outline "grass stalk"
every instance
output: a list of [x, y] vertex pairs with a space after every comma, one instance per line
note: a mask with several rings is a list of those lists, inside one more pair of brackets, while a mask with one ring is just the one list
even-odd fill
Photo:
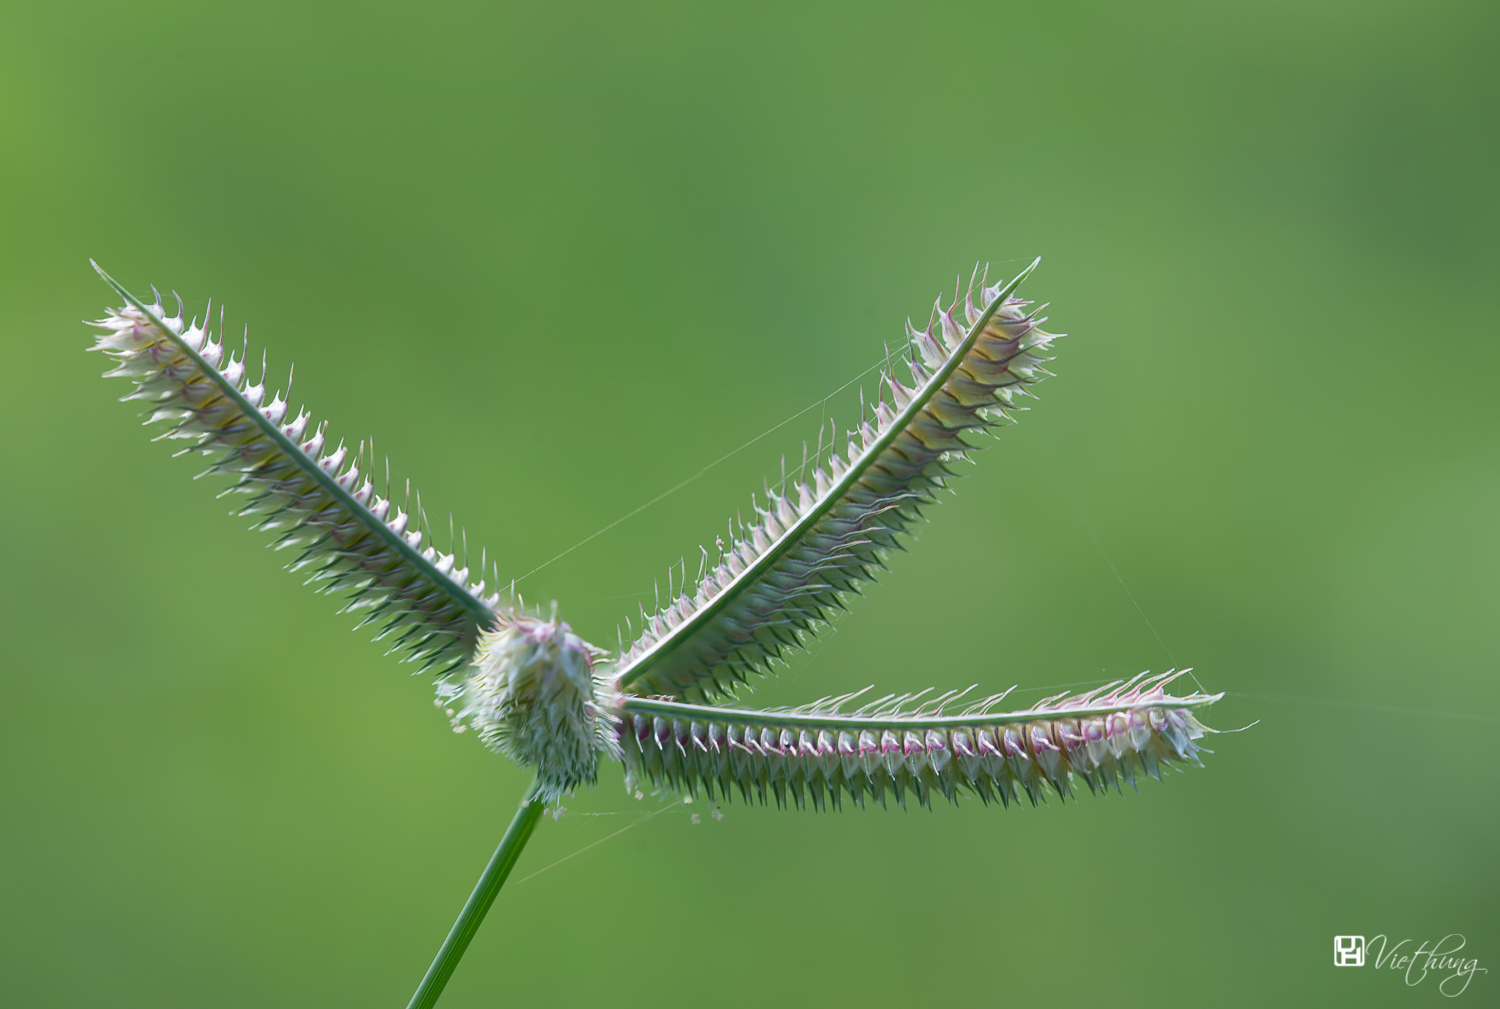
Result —
[[408, 1009], [429, 1009], [434, 1006], [527, 842], [542, 813], [544, 804], [538, 795], [535, 782], [528, 791], [511, 823], [449, 933], [409, 1003]]

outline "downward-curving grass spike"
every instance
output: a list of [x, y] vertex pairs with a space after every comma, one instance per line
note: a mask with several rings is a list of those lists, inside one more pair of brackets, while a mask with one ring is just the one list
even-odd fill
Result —
[[906, 327], [912, 344], [908, 365], [914, 385], [904, 385], [891, 369], [884, 374], [873, 412], [850, 436], [847, 455], [831, 452], [826, 466], [819, 459], [809, 479], [768, 492], [765, 506], [756, 505], [757, 520], [732, 541], [717, 564], [690, 593], [685, 591], [647, 619], [646, 627], [621, 658], [615, 680], [620, 691], [706, 701], [729, 693], [751, 673], [764, 671], [788, 649], [794, 649], [881, 565], [881, 559], [951, 476], [946, 464], [975, 450], [964, 435], [1013, 421], [1017, 395], [1046, 375], [1044, 353], [1056, 336], [1042, 331], [1029, 303], [1011, 296], [1040, 260], [1006, 284], [980, 285], [980, 307], [973, 304], [973, 282], [962, 304], [937, 305], [926, 331]]
[[224, 493], [250, 496], [235, 514], [255, 518], [254, 528], [275, 532], [274, 548], [299, 550], [289, 569], [303, 571], [320, 591], [348, 595], [343, 611], [361, 613], [363, 624], [379, 623], [377, 638], [393, 638], [392, 650], [443, 677], [466, 665], [481, 628], [493, 622], [500, 605], [498, 592], [487, 596], [483, 572], [474, 583], [454, 553], [439, 552], [415, 515], [378, 493], [362, 450], [351, 458], [347, 446], [328, 447], [326, 422], [315, 425], [305, 408], [288, 420], [289, 404], [280, 390], [268, 399], [263, 365], [260, 381], [252, 385], [244, 358], [226, 350], [222, 330], [210, 333], [211, 304], [202, 324], [185, 322], [180, 303], [176, 316], [166, 317], [159, 294], [152, 305], [144, 304], [95, 264], [95, 269], [127, 304], [92, 325], [104, 330], [91, 349], [106, 352], [117, 364], [105, 377], [134, 378], [137, 388], [123, 399], [146, 404], [149, 423], [172, 424], [158, 439], [181, 439], [190, 442], [179, 454], [195, 451], [217, 458], [204, 474], [227, 475], [236, 480]]
[[1209, 731], [1193, 713], [1223, 696], [1198, 693], [1175, 697], [1164, 688], [1186, 670], [1114, 682], [1082, 696], [1048, 699], [1024, 711], [989, 712], [1005, 695], [982, 699], [957, 715], [944, 715], [925, 706], [909, 711], [882, 709], [844, 714], [837, 703], [774, 711], [755, 711], [624, 696], [619, 702], [623, 755], [629, 774], [671, 790], [727, 800], [737, 791], [746, 803], [838, 809], [846, 795], [861, 806], [867, 798], [884, 806], [890, 794], [904, 807], [908, 792], [926, 807], [935, 793], [957, 804], [961, 792], [1005, 804], [1025, 798], [1037, 805], [1049, 788], [1064, 799], [1073, 795], [1076, 780], [1095, 792], [1135, 784], [1138, 771], [1156, 777], [1174, 761], [1199, 764], [1197, 740]]

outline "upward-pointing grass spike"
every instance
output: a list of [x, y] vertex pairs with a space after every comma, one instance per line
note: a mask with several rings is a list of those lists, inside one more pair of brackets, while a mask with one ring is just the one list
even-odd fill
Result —
[[919, 507], [952, 479], [945, 463], [974, 451], [964, 435], [1008, 421], [1014, 390], [1043, 379], [1040, 367], [1055, 335], [1044, 332], [1013, 293], [1037, 266], [1038, 259], [1006, 284], [983, 290], [984, 308], [967, 331], [957, 330], [950, 311], [943, 313], [944, 340], [918, 333], [928, 364], [912, 363], [913, 387], [889, 377], [890, 407], [867, 408], [862, 387], [859, 423], [851, 430], [847, 459], [836, 452], [812, 474], [816, 495], [805, 502], [786, 492], [784, 464], [781, 496], [768, 495], [765, 509], [752, 500], [757, 520], [747, 528], [743, 521], [721, 564], [700, 578], [689, 612], [674, 606], [661, 623], [648, 624], [621, 660], [615, 683], [619, 691], [705, 700], [722, 692], [721, 685], [767, 669], [786, 647], [799, 647], [780, 630], [788, 625], [822, 623], [844, 593], [856, 593], [919, 515]]
[[[137, 385], [129, 398], [147, 403], [151, 422], [171, 422], [164, 438], [187, 440], [189, 448], [217, 458], [210, 471], [237, 477], [236, 490], [251, 495], [258, 526], [299, 529], [312, 541], [292, 566], [314, 565], [320, 572], [313, 579], [352, 590], [377, 585], [391, 594], [406, 615], [433, 629], [461, 627], [459, 634], [447, 633], [439, 654], [464, 659], [482, 626], [495, 620], [494, 607], [470, 586], [439, 570], [408, 544], [386, 518], [384, 501], [356, 479], [363, 470], [363, 442], [354, 462], [345, 466], [343, 448], [323, 457], [325, 422], [304, 442], [308, 418], [303, 410], [287, 423], [285, 401], [278, 395], [265, 402], [266, 354], [260, 380], [253, 385], [247, 373], [248, 326], [239, 356], [223, 360], [224, 315], [222, 305], [218, 343], [208, 328], [212, 305], [206, 310], [204, 326], [184, 322], [181, 298], [176, 316], [164, 317], [158, 293], [153, 305], [143, 303], [94, 263], [100, 276], [125, 303], [95, 324], [101, 331], [94, 348], [109, 355], [116, 365], [109, 375], [132, 378]], [[415, 600], [428, 599], [418, 610]]]

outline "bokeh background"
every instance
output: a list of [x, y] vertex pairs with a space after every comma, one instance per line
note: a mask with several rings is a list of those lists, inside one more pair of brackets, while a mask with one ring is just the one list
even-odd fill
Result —
[[221, 302], [339, 436], [374, 438], [437, 516], [447, 510], [517, 578], [719, 460], [707, 473], [520, 583], [601, 644], [679, 557], [696, 554], [828, 417], [853, 418], [854, 387], [726, 459], [721, 458], [849, 382], [978, 259], [1005, 273], [1045, 256], [1027, 288], [1067, 337], [1034, 411], [995, 443], [878, 586], [752, 703], [790, 703], [854, 688], [1022, 684], [1019, 698], [1175, 663], [1227, 694], [1210, 722], [1251, 731], [1217, 738], [1207, 767], [1131, 794], [1043, 808], [793, 814], [730, 805], [722, 822], [622, 790], [618, 768], [541, 827], [446, 994], [444, 1006], [1005, 1004], [1408, 1005], [1441, 1001], [1436, 983], [1332, 966], [1335, 933], [1432, 940], [1457, 931], [1487, 970], [1463, 997], [1481, 1005], [1500, 983], [1500, 683], [1500, 348], [1495, 325], [1500, 8], [1484, 3], [635, 5], [12, 3], [0, 11], [0, 431], [0, 977], [13, 1006], [403, 1006], [515, 808], [524, 775], [447, 727], [429, 691], [292, 578], [164, 445], [150, 445], [79, 325], [110, 301], [89, 256], [130, 284]]

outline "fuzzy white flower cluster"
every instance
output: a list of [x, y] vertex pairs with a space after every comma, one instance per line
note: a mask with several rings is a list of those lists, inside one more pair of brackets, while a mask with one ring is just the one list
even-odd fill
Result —
[[593, 665], [604, 655], [556, 618], [555, 609], [551, 620], [522, 616], [505, 619], [480, 637], [468, 678], [439, 684], [439, 702], [456, 701], [464, 705], [452, 717], [456, 732], [472, 726], [486, 746], [536, 770], [541, 798], [549, 802], [580, 785], [596, 782], [599, 752], [618, 758], [616, 720], [603, 698], [604, 682], [594, 674]]

